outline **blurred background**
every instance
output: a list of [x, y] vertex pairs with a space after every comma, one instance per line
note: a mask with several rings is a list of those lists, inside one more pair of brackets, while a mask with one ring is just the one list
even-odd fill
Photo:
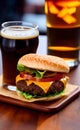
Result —
[[31, 22], [37, 24], [39, 27], [40, 34], [44, 34], [42, 35], [46, 34], [46, 20], [44, 12], [44, 0], [39, 0], [41, 1], [37, 0], [32, 1], [34, 0], [2, 0], [0, 3], [0, 24], [6, 21], [17, 20], [22, 20], [27, 22]]

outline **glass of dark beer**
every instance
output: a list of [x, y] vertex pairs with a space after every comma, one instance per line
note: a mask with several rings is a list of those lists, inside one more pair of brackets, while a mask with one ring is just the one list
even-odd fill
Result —
[[26, 54], [31, 53], [36, 53], [38, 45], [38, 39], [39, 35], [38, 26], [31, 23], [29, 23], [21, 21], [8, 21], [10, 22], [6, 22], [2, 24], [1, 35], [2, 39], [1, 48], [2, 57], [3, 73], [3, 86], [15, 86], [15, 79], [18, 73], [17, 68], [17, 63], [20, 57]]
[[48, 45], [48, 54], [59, 56], [65, 59], [66, 61], [69, 65], [71, 67], [78, 65], [79, 59], [80, 40], [80, 0], [45, 0], [45, 10], [47, 26]]

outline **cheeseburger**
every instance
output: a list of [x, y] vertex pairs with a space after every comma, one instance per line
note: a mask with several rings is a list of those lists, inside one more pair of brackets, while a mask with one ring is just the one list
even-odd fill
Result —
[[51, 100], [55, 99], [55, 96], [58, 95], [58, 97], [61, 97], [61, 93], [64, 93], [64, 90], [66, 87], [67, 82], [69, 78], [65, 75], [69, 72], [69, 67], [62, 58], [54, 56], [48, 55], [29, 54], [28, 54], [27, 54], [23, 56], [19, 59], [17, 66], [17, 68], [20, 72], [20, 73], [16, 78], [16, 82], [17, 92], [18, 94], [24, 96], [27, 100], [31, 101], [30, 100], [34, 101], [41, 100]]

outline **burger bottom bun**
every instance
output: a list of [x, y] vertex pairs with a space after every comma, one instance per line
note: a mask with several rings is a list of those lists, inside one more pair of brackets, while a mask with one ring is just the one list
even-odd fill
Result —
[[17, 91], [17, 93], [21, 100], [23, 100], [27, 102], [31, 102], [40, 101], [51, 101], [59, 99], [63, 97], [67, 97], [69, 95], [76, 89], [77, 89], [77, 86], [75, 85], [67, 84], [63, 92], [61, 92], [61, 93], [54, 96], [46, 97], [36, 98], [26, 99], [21, 95], [19, 91]]

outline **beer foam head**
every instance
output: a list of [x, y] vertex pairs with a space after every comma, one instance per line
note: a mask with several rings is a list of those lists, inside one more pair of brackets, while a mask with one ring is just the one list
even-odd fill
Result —
[[14, 39], [26, 39], [35, 37], [39, 35], [39, 33], [38, 29], [33, 28], [29, 28], [25, 26], [8, 26], [10, 27], [6, 27], [1, 30], [1, 36], [5, 38]]

